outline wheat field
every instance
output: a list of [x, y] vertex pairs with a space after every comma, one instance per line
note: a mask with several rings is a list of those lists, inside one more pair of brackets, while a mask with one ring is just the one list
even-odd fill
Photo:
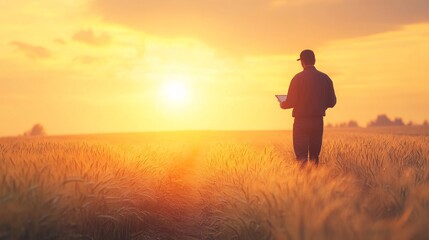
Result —
[[341, 130], [329, 129], [325, 132], [320, 165], [302, 168], [295, 162], [290, 131], [244, 132], [184, 132], [69, 136], [0, 138], [0, 239], [93, 239], [97, 240], [120, 239], [235, 239], [279, 239], [429, 239], [429, 142], [429, 129], [404, 127], [395, 129], [357, 130]]

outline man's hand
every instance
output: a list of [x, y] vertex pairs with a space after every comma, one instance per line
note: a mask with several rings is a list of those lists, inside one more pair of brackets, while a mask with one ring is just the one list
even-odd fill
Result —
[[280, 107], [283, 109], [289, 109], [293, 108], [289, 99], [286, 100], [280, 103]]

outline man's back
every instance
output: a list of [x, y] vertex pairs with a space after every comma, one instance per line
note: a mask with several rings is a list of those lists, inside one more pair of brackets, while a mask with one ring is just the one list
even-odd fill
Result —
[[325, 112], [328, 107], [332, 107], [337, 103], [332, 81], [327, 75], [319, 71], [313, 66], [309, 66], [299, 73], [292, 79], [288, 93], [287, 103], [285, 108], [293, 108], [293, 117], [314, 117], [325, 116]]
[[319, 162], [319, 155], [321, 150], [322, 142], [325, 112], [327, 108], [332, 107], [336, 104], [336, 98], [332, 80], [325, 74], [317, 70], [314, 66], [316, 60], [313, 50], [302, 50], [299, 60], [304, 70], [294, 76], [289, 87], [287, 99], [279, 104], [282, 109], [293, 108], [292, 114], [294, 118], [293, 131], [293, 142], [296, 158], [304, 164], [310, 159], [317, 165]]

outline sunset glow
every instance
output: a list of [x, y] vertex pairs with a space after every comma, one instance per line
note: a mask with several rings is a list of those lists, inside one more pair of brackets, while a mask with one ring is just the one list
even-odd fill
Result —
[[[324, 122], [335, 123], [356, 120], [363, 126], [381, 113], [419, 123], [429, 118], [429, 89], [427, 68], [429, 51], [429, 5], [427, 0], [395, 1], [325, 0], [283, 1], [200, 1], [172, 2], [137, 0], [124, 1], [110, 0], [46, 1], [38, 2], [18, 0], [0, 2], [3, 13], [0, 17], [1, 50], [0, 65], [0, 116], [2, 120], [0, 135], [17, 135], [36, 123], [44, 125], [48, 133], [57, 134], [100, 132], [124, 132], [187, 129], [233, 130], [240, 129], [290, 129], [293, 121], [290, 111], [282, 111], [272, 95], [286, 92], [291, 79], [302, 68], [296, 60], [301, 49], [310, 48], [316, 52], [316, 67], [331, 76], [337, 91], [338, 103], [334, 111], [328, 111]], [[173, 116], [165, 114], [174, 109], [178, 112], [187, 109], [187, 113], [172, 120]], [[224, 121], [218, 121], [220, 115]]]

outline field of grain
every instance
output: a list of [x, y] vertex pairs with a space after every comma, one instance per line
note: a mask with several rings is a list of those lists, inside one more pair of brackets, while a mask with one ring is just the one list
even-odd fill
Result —
[[97, 240], [120, 239], [241, 239], [245, 240], [258, 239], [429, 239], [429, 129], [404, 128], [398, 129], [356, 130], [326, 130], [320, 166], [301, 168], [295, 162], [292, 147], [291, 131], [267, 132], [183, 132], [73, 136], [4, 138], [0, 139], [0, 239], [93, 239]]

